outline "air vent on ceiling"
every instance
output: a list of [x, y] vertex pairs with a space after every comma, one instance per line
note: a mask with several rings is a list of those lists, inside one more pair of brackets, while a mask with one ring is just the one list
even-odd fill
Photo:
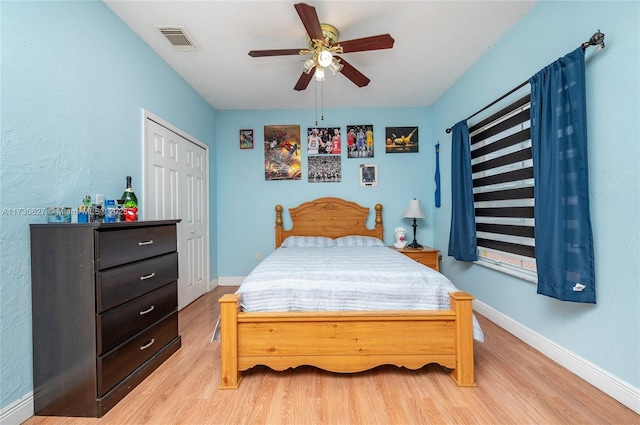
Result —
[[196, 50], [197, 47], [186, 30], [182, 27], [175, 27], [157, 26], [158, 30], [166, 37], [176, 50]]

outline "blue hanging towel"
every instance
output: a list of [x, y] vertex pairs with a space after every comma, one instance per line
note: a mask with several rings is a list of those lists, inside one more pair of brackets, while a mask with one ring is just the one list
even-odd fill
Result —
[[436, 185], [435, 194], [435, 205], [438, 209], [441, 205], [441, 197], [440, 180], [439, 157], [439, 142], [438, 142], [435, 147], [436, 157], [436, 162], [435, 181]]

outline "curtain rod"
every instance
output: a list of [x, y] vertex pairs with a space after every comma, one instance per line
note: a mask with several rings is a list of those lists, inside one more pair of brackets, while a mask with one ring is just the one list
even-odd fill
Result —
[[[600, 45], [603, 49], [605, 46], [604, 40], [605, 34], [598, 29], [587, 42], [582, 43], [580, 47], [584, 50], [591, 46]], [[484, 107], [465, 119], [468, 120], [479, 114], [502, 100], [515, 92], [530, 82], [527, 80], [517, 86], [494, 101]], [[452, 129], [447, 127], [446, 133], [451, 133]]]

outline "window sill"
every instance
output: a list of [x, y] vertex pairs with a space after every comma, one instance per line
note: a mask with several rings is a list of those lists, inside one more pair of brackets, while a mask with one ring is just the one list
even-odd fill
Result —
[[481, 266], [501, 272], [515, 277], [537, 285], [537, 274], [518, 269], [505, 265], [480, 258], [476, 261], [474, 263]]

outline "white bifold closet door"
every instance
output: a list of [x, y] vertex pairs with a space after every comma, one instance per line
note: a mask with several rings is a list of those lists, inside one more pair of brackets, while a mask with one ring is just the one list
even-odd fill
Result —
[[207, 291], [209, 278], [209, 252], [208, 151], [206, 146], [185, 135], [156, 117], [151, 117], [147, 114], [145, 118], [145, 172], [143, 212], [144, 219], [181, 219], [177, 226], [178, 253], [179, 257], [178, 304], [179, 310], [188, 305]]

